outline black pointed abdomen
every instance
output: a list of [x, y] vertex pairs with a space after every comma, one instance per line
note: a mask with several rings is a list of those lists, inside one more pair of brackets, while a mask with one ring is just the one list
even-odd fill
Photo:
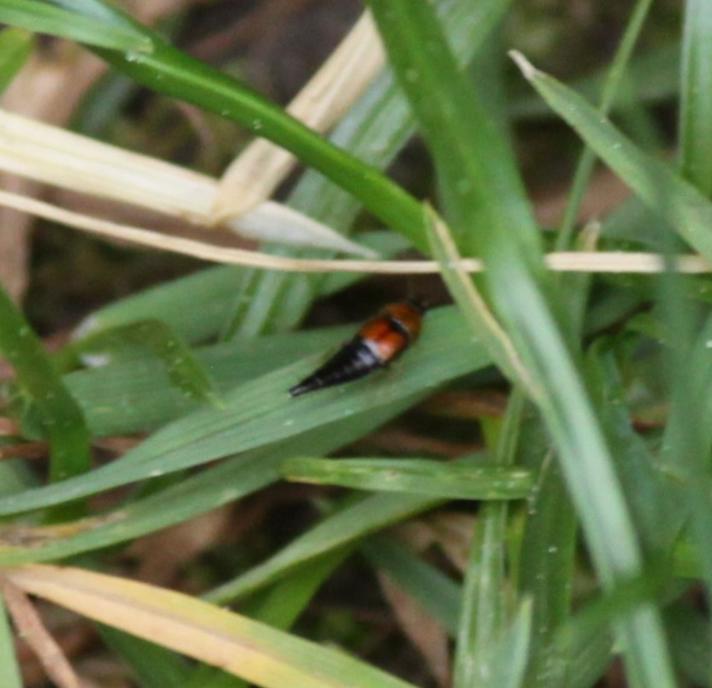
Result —
[[372, 347], [361, 336], [357, 336], [348, 343], [323, 365], [312, 374], [290, 389], [289, 393], [294, 397], [315, 390], [336, 385], [363, 377], [383, 364]]

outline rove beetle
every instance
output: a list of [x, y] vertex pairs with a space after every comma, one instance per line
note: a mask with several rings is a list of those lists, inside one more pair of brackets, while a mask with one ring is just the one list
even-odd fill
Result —
[[296, 397], [309, 392], [358, 379], [386, 366], [404, 352], [417, 338], [420, 332], [425, 306], [418, 301], [409, 299], [387, 305], [374, 317], [369, 320], [359, 329], [358, 333], [317, 370], [289, 390], [291, 396]]

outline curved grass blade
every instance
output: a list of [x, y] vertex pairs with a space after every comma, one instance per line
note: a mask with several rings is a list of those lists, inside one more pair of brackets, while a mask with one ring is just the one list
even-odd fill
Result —
[[0, 33], [0, 93], [4, 92], [31, 54], [35, 43], [33, 35], [25, 30], [13, 28], [5, 28]]
[[69, 11], [66, 11], [37, 0], [1, 0], [0, 5], [0, 22], [38, 33], [44, 33], [81, 42], [92, 46], [124, 51], [152, 52], [153, 46], [151, 38], [128, 26], [116, 26]]
[[0, 289], [0, 352], [14, 368], [17, 376], [17, 383], [21, 391], [39, 412], [41, 425], [49, 440], [51, 452], [50, 479], [56, 481], [85, 473], [90, 467], [89, 434], [80, 409], [55, 370], [38, 337], [32, 330], [23, 315], [12, 302], [4, 290]]
[[712, 260], [712, 204], [695, 188], [683, 180], [665, 164], [640, 149], [624, 136], [604, 118], [586, 101], [555, 79], [536, 69], [520, 55], [516, 54], [515, 58], [525, 77], [559, 115], [568, 122], [596, 153], [603, 160], [610, 166], [644, 203], [654, 210], [676, 230], [685, 240], [708, 260]]
[[283, 477], [290, 481], [343, 486], [363, 490], [409, 493], [455, 499], [484, 500], [497, 500], [520, 499], [526, 497], [533, 484], [531, 475], [526, 470], [476, 465], [469, 465], [465, 462], [450, 463], [410, 458], [397, 459], [375, 458], [360, 459], [354, 458], [333, 460], [294, 457], [285, 462], [280, 469]]
[[[647, 105], [655, 105], [675, 97], [679, 90], [680, 64], [680, 44], [676, 41], [652, 49], [632, 58], [628, 69], [629, 81], [636, 85], [636, 94], [639, 101]], [[535, 94], [523, 95], [517, 94], [506, 110], [514, 120], [551, 117], [552, 112], [545, 102]], [[597, 70], [594, 74], [573, 81], [569, 85], [588, 101], [600, 102], [605, 82], [609, 75], [609, 69]], [[624, 108], [628, 103], [627, 95], [623, 92], [619, 92], [613, 103], [614, 111]]]
[[411, 685], [344, 654], [295, 637], [189, 596], [146, 584], [78, 569], [34, 565], [6, 571], [6, 577], [25, 591], [63, 606], [85, 616], [151, 641], [159, 640], [164, 646], [199, 660], [216, 665], [255, 684], [269, 688], [356, 688], [413, 688]]
[[[599, 574], [608, 588], [621, 576], [634, 575], [641, 567], [641, 555], [635, 531], [613, 468], [612, 459], [570, 347], [570, 331], [564, 336], [557, 323], [563, 309], [553, 293], [551, 277], [544, 274], [539, 236], [504, 134], [457, 67], [430, 5], [399, 0], [369, 0], [396, 74], [411, 102], [434, 157], [445, 204], [457, 238], [470, 254], [478, 254], [488, 266], [484, 279], [496, 311], [536, 385], [525, 389], [533, 395], [559, 450], [562, 467], [585, 528], [588, 543]], [[620, 622], [618, 628], [632, 685], [676, 685], [659, 616], [655, 607], [647, 606]]]

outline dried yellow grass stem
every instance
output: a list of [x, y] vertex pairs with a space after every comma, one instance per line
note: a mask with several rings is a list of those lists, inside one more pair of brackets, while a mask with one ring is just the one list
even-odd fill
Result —
[[[198, 226], [212, 227], [212, 210], [218, 191], [218, 183], [215, 179], [151, 157], [131, 152], [15, 114], [0, 110], [0, 170], [73, 191], [116, 200], [184, 219]], [[227, 226], [238, 234], [251, 239], [321, 247], [373, 258], [375, 253], [350, 241], [330, 228], [286, 206], [270, 201], [264, 201], [240, 217], [230, 221]]]
[[[391, 274], [432, 274], [441, 272], [437, 262], [425, 260], [409, 260], [395, 261], [298, 259], [239, 249], [221, 247], [205, 242], [166, 235], [146, 229], [107, 221], [64, 209], [48, 203], [5, 191], [0, 191], [0, 205], [73, 227], [98, 236], [132, 244], [186, 255], [207, 261], [283, 271], [306, 272], [345, 272]], [[666, 270], [665, 260], [659, 254], [631, 252], [558, 252], [544, 256], [547, 265], [551, 270], [569, 272], [632, 273], [658, 273]], [[712, 266], [701, 257], [693, 255], [682, 255], [674, 257], [674, 267], [679, 273], [700, 274], [712, 272]], [[481, 271], [484, 267], [480, 260], [471, 258], [458, 261], [460, 268], [471, 273]]]
[[[287, 107], [289, 113], [313, 129], [322, 133], [328, 131], [352, 105], [384, 64], [384, 52], [370, 12], [366, 11], [334, 52]], [[230, 217], [240, 216], [271, 196], [274, 191], [295, 166], [297, 160], [291, 153], [264, 139], [257, 139], [249, 145], [227, 169], [220, 183], [220, 188], [213, 211], [214, 220], [218, 222]]]

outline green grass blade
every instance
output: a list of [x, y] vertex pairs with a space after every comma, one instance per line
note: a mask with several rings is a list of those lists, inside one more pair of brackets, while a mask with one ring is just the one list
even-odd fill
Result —
[[108, 626], [98, 625], [98, 630], [101, 637], [111, 650], [119, 656], [130, 668], [141, 688], [165, 688], [169, 686], [183, 686], [190, 675], [190, 667], [187, 661], [181, 656], [155, 644], [128, 634]]
[[712, 232], [708, 231], [712, 223], [712, 204], [695, 188], [683, 180], [665, 164], [641, 150], [625, 137], [582, 98], [553, 78], [534, 68], [520, 56], [516, 56], [524, 75], [554, 110], [575, 129], [600, 158], [604, 160], [639, 197], [644, 202], [675, 228], [678, 233], [708, 260], [712, 260]]
[[4, 290], [0, 289], [0, 351], [15, 369], [19, 389], [39, 411], [41, 425], [49, 440], [51, 452], [50, 479], [56, 481], [85, 473], [90, 467], [89, 434], [80, 409], [55, 370], [39, 339], [30, 327], [23, 315], [12, 302]]
[[[152, 53], [110, 51], [102, 49], [95, 49], [104, 60], [139, 83], [161, 93], [184, 101], [236, 121], [258, 136], [266, 138], [291, 152], [305, 164], [319, 171], [335, 183], [350, 192], [387, 225], [399, 231], [421, 249], [426, 249], [424, 231], [417, 202], [413, 198], [376, 168], [366, 164], [347, 152], [333, 145], [270, 101], [245, 85], [176, 49], [144, 27], [134, 23], [135, 29], [153, 42]], [[112, 8], [119, 22], [123, 15]]]
[[[500, 643], [505, 641], [503, 634], [509, 612], [505, 578], [508, 510], [506, 503], [484, 504], [478, 514], [476, 529], [470, 547], [469, 559], [464, 582], [455, 656], [453, 685], [457, 688], [465, 688], [475, 685], [485, 685], [495, 672]], [[489, 433], [493, 449], [494, 463], [501, 468], [509, 466], [515, 461], [524, 406], [524, 397], [520, 389], [512, 392], [502, 427]], [[531, 622], [531, 609], [528, 618]], [[528, 647], [528, 638], [524, 647]]]
[[0, 0], [0, 22], [38, 33], [44, 33], [81, 42], [92, 46], [124, 51], [150, 52], [153, 47], [151, 38], [127, 26], [116, 26], [52, 6], [38, 0]]
[[401, 459], [373, 458], [362, 459], [354, 458], [333, 460], [305, 458], [291, 458], [281, 466], [282, 476], [291, 481], [342, 486], [365, 490], [408, 493], [455, 499], [486, 500], [520, 499], [527, 496], [533, 482], [529, 472], [519, 469], [468, 465], [464, 461], [456, 464], [421, 459], [405, 458]]
[[[684, 479], [685, 483], [671, 516], [674, 525], [680, 527], [689, 513], [691, 517], [688, 527], [696, 545], [703, 579], [706, 586], [707, 599], [712, 599], [712, 504], [709, 499], [712, 488], [709, 465], [712, 434], [708, 426], [710, 416], [709, 389], [705, 384], [710, 376], [709, 343], [712, 336], [712, 316], [707, 313], [707, 320], [696, 337], [690, 337], [691, 342], [685, 341], [684, 332], [694, 332], [690, 312], [688, 322], [681, 321], [682, 309], [678, 308], [669, 323], [674, 326], [675, 337], [671, 344], [670, 356], [674, 365], [675, 376], [670, 397], [670, 408], [667, 427], [664, 432], [662, 453], [666, 464]], [[680, 298], [675, 298], [667, 306], [680, 305]]]
[[680, 145], [682, 174], [707, 197], [712, 196], [712, 74], [709, 68], [712, 58], [712, 4], [707, 0], [689, 0], [685, 5], [685, 14], [682, 44], [682, 56], [680, 102]]
[[439, 570], [418, 557], [392, 536], [378, 535], [366, 540], [359, 548], [373, 567], [384, 572], [434, 618], [438, 620], [451, 636], [455, 637], [461, 600], [461, 591], [459, 585]]
[[695, 685], [709, 685], [712, 678], [712, 653], [710, 649], [712, 645], [712, 629], [708, 620], [699, 610], [688, 603], [681, 601], [671, 606], [666, 615], [672, 648], [676, 658], [682, 670]]
[[524, 600], [520, 605], [518, 612], [494, 648], [491, 666], [491, 673], [486, 677], [487, 682], [480, 685], [489, 685], [501, 688], [519, 688], [526, 685], [524, 680], [527, 664], [532, 622], [532, 606], [530, 600]]
[[384, 494], [367, 497], [343, 508], [325, 519], [264, 562], [243, 574], [213, 590], [206, 599], [223, 604], [251, 593], [277, 580], [283, 575], [301, 564], [362, 538], [376, 531], [434, 507], [444, 501], [433, 497], [407, 494], [399, 495]]
[[[129, 360], [121, 360], [102, 367], [73, 372], [63, 378], [73, 396], [78, 400], [93, 436], [101, 436], [152, 431], [172, 420], [198, 409], [200, 405], [195, 399], [184, 395], [171, 381], [165, 366], [151, 357], [140, 357]], [[193, 353], [201, 367], [206, 370], [211, 382], [220, 394], [226, 393], [237, 386], [286, 365], [299, 357], [329, 350], [351, 335], [353, 327], [337, 327], [241, 340], [200, 348]]]
[[[535, 224], [511, 150], [500, 126], [489, 117], [489, 107], [473, 96], [469, 80], [459, 69], [441, 31], [440, 23], [429, 4], [414, 4], [401, 0], [391, 3], [372, 0], [370, 5], [387, 48], [390, 62], [414, 110], [438, 167], [440, 188], [458, 245], [474, 255], [483, 234], [495, 234], [502, 228], [523, 248], [531, 249], [534, 261], [541, 250]], [[476, 136], [479, 156], [473, 160], [469, 149], [463, 149], [463, 141], [472, 141]], [[460, 217], [458, 210], [466, 205], [473, 216]], [[492, 199], [493, 192], [506, 198], [506, 203]], [[467, 112], [471, 119], [463, 121], [462, 112]]]
[[[612, 460], [586, 390], [553, 312], [545, 292], [552, 293], [542, 267], [540, 240], [506, 141], [498, 124], [490, 119], [486, 108], [457, 69], [436, 17], [427, 3], [414, 4], [403, 0], [371, 0], [370, 4], [397, 75], [412, 104], [434, 156], [447, 211], [463, 247], [478, 253], [489, 267], [484, 276], [490, 298], [535, 384], [526, 390], [533, 393], [558, 449], [567, 481], [584, 524], [589, 545], [599, 573], [606, 585], [611, 587], [620, 576], [633, 575], [641, 568], [641, 557], [636, 534], [612, 465]], [[675, 686], [658, 611], [649, 605], [622, 621], [618, 627], [632, 685]]]
[[[672, 42], [661, 46], [653, 48], [632, 58], [628, 71], [629, 75], [628, 83], [636, 84], [636, 95], [639, 102], [648, 105], [657, 105], [676, 96], [679, 89], [680, 65], [680, 42]], [[517, 94], [508, 107], [508, 112], [515, 120], [552, 117], [552, 112], [545, 102], [536, 94]], [[583, 97], [594, 102], [600, 102], [605, 83], [610, 75], [609, 69], [605, 67], [592, 74], [573, 81], [569, 85]], [[626, 92], [619, 91], [613, 105], [615, 111], [619, 111], [630, 105]]]
[[172, 384], [187, 398], [219, 405], [219, 401], [212, 383], [205, 370], [184, 341], [167, 325], [159, 320], [153, 319], [140, 321], [125, 325], [103, 330], [70, 344], [61, 351], [60, 360], [72, 361], [88, 354], [121, 355], [127, 348], [131, 351], [137, 350], [147, 350], [162, 362]]
[[[613, 59], [603, 86], [599, 108], [601, 115], [606, 116], [611, 110], [619, 91], [636, 43], [652, 4], [652, 0], [637, 0], [623, 36]], [[556, 241], [556, 249], [565, 250], [569, 248], [579, 212], [596, 160], [594, 152], [587, 147], [578, 161], [564, 214]]]
[[[348, 150], [360, 159], [384, 170], [389, 165], [415, 131], [414, 117], [390, 70], [386, 69], [330, 135], [334, 144]], [[316, 295], [322, 293], [322, 283], [328, 279], [320, 275], [295, 275], [262, 272], [258, 274], [253, 298], [246, 310], [233, 317], [233, 329], [242, 336], [250, 333], [290, 329], [301, 322]], [[493, 26], [498, 25], [512, 0], [483, 0], [473, 5], [469, 0], [439, 0], [436, 9], [446, 27], [460, 64], [466, 66], [482, 49], [483, 43]], [[321, 174], [307, 170], [288, 199], [289, 205], [339, 231], [346, 233], [350, 230], [361, 208], [359, 201], [333, 184]], [[295, 255], [293, 250], [278, 248], [280, 255]]]
[[29, 57], [34, 47], [34, 36], [25, 30], [13, 28], [5, 28], [0, 33], [0, 94], [6, 89]]
[[293, 437], [312, 428], [421, 394], [449, 380], [482, 367], [490, 362], [481, 347], [460, 325], [460, 320], [451, 307], [429, 312], [425, 329], [417, 345], [387, 371], [358, 382], [325, 390], [295, 399], [288, 395], [288, 388], [312, 371], [323, 357], [311, 357], [274, 371], [238, 387], [223, 397], [224, 408], [200, 410], [165, 427], [120, 459], [78, 478], [0, 500], [0, 513], [6, 514], [41, 508], [123, 484], [176, 471], [236, 453]]
[[2, 596], [0, 594], [0, 684], [5, 688], [23, 688], [20, 672], [15, 652], [13, 633], [12, 632]]
[[255, 492], [278, 480], [278, 465], [294, 453], [302, 453], [308, 449], [326, 454], [354, 441], [404, 410], [411, 401], [407, 400], [386, 407], [376, 412], [365, 412], [338, 422], [325, 425], [279, 443], [234, 457], [197, 475], [182, 480], [160, 491], [123, 505], [116, 510], [102, 516], [81, 520], [59, 530], [10, 526], [0, 533], [0, 565], [6, 566], [32, 562], [60, 559], [83, 552], [100, 549], [136, 538], [184, 521]]
[[[201, 270], [196, 273], [158, 285], [116, 301], [97, 310], [84, 320], [76, 331], [76, 336], [82, 337], [101, 330], [128, 324], [137, 321], [158, 318], [191, 344], [203, 342], [219, 333], [234, 314], [234, 307], [244, 274], [252, 271], [233, 267], [214, 267]], [[402, 237], [391, 232], [373, 231], [359, 235], [359, 242], [386, 257], [391, 257], [408, 247], [409, 243]], [[327, 296], [347, 287], [361, 279], [363, 275], [351, 273], [333, 273], [321, 278], [313, 291], [316, 296]], [[298, 284], [305, 275], [278, 273]], [[350, 199], [351, 197], [322, 179], [324, 185]], [[201, 308], [185, 308], [188, 301], [201, 304]]]

